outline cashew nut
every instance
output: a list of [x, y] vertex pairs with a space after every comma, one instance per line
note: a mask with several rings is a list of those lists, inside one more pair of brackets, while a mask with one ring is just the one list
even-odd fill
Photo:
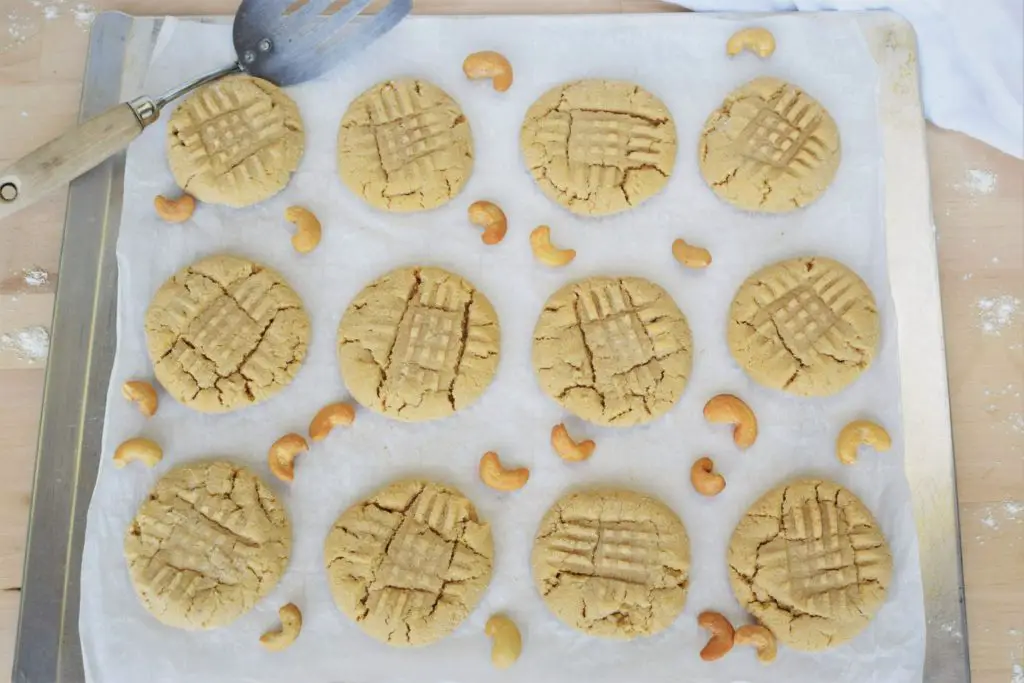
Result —
[[481, 238], [484, 244], [493, 245], [502, 241], [507, 232], [507, 219], [500, 207], [489, 201], [476, 201], [468, 207], [468, 216], [471, 223], [484, 228]]
[[884, 428], [877, 424], [866, 420], [856, 420], [846, 425], [841, 431], [837, 439], [836, 450], [838, 459], [843, 463], [848, 465], [856, 462], [858, 455], [858, 447], [862, 444], [869, 445], [877, 451], [888, 451], [891, 447], [891, 438]]
[[126, 381], [122, 387], [122, 394], [125, 399], [136, 403], [140, 412], [147, 417], [152, 417], [157, 412], [158, 406], [158, 396], [156, 390], [150, 383], [143, 381]]
[[674, 241], [672, 247], [672, 251], [673, 255], [677, 261], [687, 267], [697, 269], [706, 267], [711, 264], [712, 260], [711, 254], [707, 249], [689, 244], [681, 238]]
[[482, 457], [479, 464], [479, 475], [481, 480], [490, 487], [502, 491], [514, 491], [520, 489], [526, 484], [529, 477], [529, 469], [525, 468], [505, 469], [502, 465], [496, 452], [488, 451]]
[[194, 197], [188, 194], [184, 194], [176, 199], [172, 199], [159, 194], [154, 200], [154, 206], [158, 215], [167, 222], [172, 223], [181, 223], [186, 221], [193, 215], [196, 204]]
[[698, 618], [698, 625], [711, 633], [711, 637], [699, 654], [703, 661], [713, 661], [721, 658], [732, 649], [734, 641], [734, 631], [733, 627], [727, 618], [719, 613], [707, 611], [700, 614]]
[[757, 438], [758, 430], [756, 417], [748, 405], [741, 399], [733, 395], [723, 394], [714, 397], [708, 401], [704, 408], [704, 416], [710, 423], [734, 423], [733, 439], [735, 444], [741, 449], [745, 449], [753, 445]]
[[326, 438], [334, 426], [350, 426], [355, 420], [355, 410], [351, 404], [343, 402], [329, 404], [322, 408], [313, 418], [309, 427], [309, 436], [314, 441], [320, 441]]
[[726, 482], [724, 478], [721, 474], [714, 472], [714, 463], [712, 459], [708, 457], [702, 457], [692, 465], [690, 474], [693, 487], [697, 492], [705, 496], [714, 496], [722, 492], [726, 486]]
[[491, 78], [494, 89], [499, 92], [507, 91], [513, 83], [513, 70], [509, 61], [502, 54], [492, 51], [484, 51], [471, 54], [464, 61], [463, 68], [465, 75], [470, 79]]
[[308, 450], [308, 445], [305, 439], [296, 433], [289, 433], [275, 441], [268, 451], [268, 462], [272, 473], [283, 481], [290, 482], [294, 480], [294, 466], [293, 462], [299, 454]]
[[492, 638], [492, 646], [491, 657], [493, 665], [499, 669], [507, 669], [519, 658], [522, 648], [521, 634], [517, 626], [509, 617], [502, 615], [493, 615], [488, 620], [485, 626], [485, 634]]
[[575, 249], [559, 249], [552, 245], [550, 238], [550, 230], [548, 226], [542, 225], [532, 231], [530, 237], [530, 243], [535, 257], [543, 264], [556, 267], [566, 265], [572, 261], [576, 255]]
[[321, 239], [321, 224], [315, 215], [306, 208], [299, 206], [289, 206], [285, 212], [285, 219], [297, 226], [291, 240], [293, 247], [297, 252], [305, 254], [316, 248]]
[[149, 467], [153, 467], [162, 460], [163, 453], [161, 447], [155, 442], [149, 439], [139, 437], [130, 439], [119, 445], [114, 454], [113, 459], [115, 467], [122, 468], [132, 461], [140, 461]]
[[727, 55], [731, 57], [739, 54], [742, 50], [747, 49], [763, 59], [772, 55], [776, 45], [774, 37], [771, 32], [766, 29], [758, 27], [753, 27], [740, 30], [732, 35], [727, 42]]
[[281, 629], [264, 633], [260, 638], [260, 642], [268, 651], [277, 652], [283, 650], [290, 646], [299, 635], [302, 627], [302, 615], [298, 607], [292, 603], [288, 603], [279, 609], [278, 613], [281, 624]]
[[775, 660], [777, 653], [777, 647], [776, 640], [772, 632], [762, 625], [744, 625], [735, 630], [734, 643], [738, 645], [750, 645], [756, 647], [758, 660], [764, 663], [769, 663]]
[[577, 442], [570, 437], [564, 424], [558, 424], [552, 428], [551, 435], [551, 445], [559, 456], [564, 460], [572, 462], [578, 462], [588, 459], [594, 452], [596, 445], [593, 440], [588, 440]]

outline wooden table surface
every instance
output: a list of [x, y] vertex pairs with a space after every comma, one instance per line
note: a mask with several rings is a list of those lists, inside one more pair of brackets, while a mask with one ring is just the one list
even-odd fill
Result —
[[[929, 126], [928, 139], [934, 212], [938, 243], [961, 519], [972, 668], [975, 683], [1024, 683], [1024, 398], [1024, 164], [968, 137]], [[15, 636], [45, 358], [31, 358], [51, 318], [66, 197], [61, 191], [0, 225], [0, 447], [9, 470], [0, 480], [0, 671], [10, 671]], [[0, 0], [0, 168], [73, 124], [77, 114], [89, 26], [94, 12], [114, 9], [136, 14], [232, 14], [238, 0], [97, 0], [95, 7], [72, 0]], [[674, 11], [656, 0], [417, 0], [417, 11], [426, 13]]]

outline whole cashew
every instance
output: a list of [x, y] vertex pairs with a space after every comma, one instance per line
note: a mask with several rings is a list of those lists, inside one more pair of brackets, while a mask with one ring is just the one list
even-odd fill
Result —
[[677, 261], [687, 267], [697, 269], [706, 267], [711, 264], [712, 260], [711, 254], [707, 249], [689, 244], [681, 238], [674, 241], [672, 247], [672, 251], [673, 255]]
[[468, 207], [468, 216], [471, 223], [484, 228], [481, 238], [484, 244], [493, 245], [502, 241], [507, 232], [507, 218], [499, 206], [489, 201], [476, 201]]
[[759, 625], [744, 625], [735, 630], [734, 643], [738, 645], [750, 645], [756, 647], [758, 660], [764, 663], [769, 663], [775, 660], [777, 653], [777, 644], [774, 635], [766, 627]]
[[167, 222], [172, 223], [181, 223], [186, 221], [193, 215], [196, 205], [194, 197], [188, 194], [184, 194], [176, 199], [172, 199], [159, 194], [154, 200], [154, 206], [158, 215]]
[[732, 35], [727, 42], [727, 55], [731, 57], [746, 49], [763, 59], [772, 55], [776, 46], [774, 36], [766, 29], [758, 27], [753, 27], [740, 30]]
[[494, 89], [499, 92], [507, 91], [513, 83], [513, 70], [509, 61], [502, 54], [492, 51], [484, 51], [471, 54], [464, 60], [463, 69], [467, 78], [472, 79], [491, 78]]
[[519, 658], [522, 648], [521, 634], [515, 623], [505, 615], [493, 615], [488, 620], [485, 626], [485, 634], [492, 638], [492, 646], [491, 657], [493, 665], [499, 669], [507, 669]]
[[838, 459], [845, 464], [853, 464], [858, 458], [858, 449], [861, 444], [866, 444], [881, 452], [891, 449], [891, 438], [884, 428], [873, 422], [865, 420], [856, 420], [846, 425], [841, 431], [837, 439], [836, 450]]
[[334, 426], [350, 426], [355, 420], [355, 410], [351, 404], [343, 402], [336, 402], [323, 407], [314, 417], [311, 422], [308, 430], [310, 438], [314, 441], [320, 441], [326, 438]]
[[726, 485], [726, 481], [722, 475], [714, 472], [714, 463], [712, 459], [708, 457], [702, 457], [692, 465], [690, 474], [693, 487], [697, 492], [705, 496], [714, 496], [722, 492]]
[[292, 603], [288, 603], [279, 609], [278, 613], [281, 624], [281, 629], [264, 633], [260, 638], [260, 643], [268, 650], [274, 652], [283, 650], [290, 646], [299, 635], [302, 627], [302, 615], [298, 607]]
[[289, 433], [275, 441], [268, 451], [268, 462], [272, 473], [282, 481], [291, 482], [294, 478], [294, 460], [299, 454], [308, 450], [308, 445], [305, 439], [296, 433]]
[[315, 215], [306, 208], [298, 206], [291, 206], [286, 209], [285, 218], [296, 226], [296, 230], [291, 240], [294, 249], [300, 253], [308, 253], [317, 247], [321, 239], [321, 224]]
[[153, 467], [162, 460], [163, 453], [161, 447], [155, 442], [146, 438], [137, 437], [128, 440], [119, 445], [114, 454], [113, 459], [115, 467], [122, 468], [132, 461], [140, 461], [149, 467]]
[[535, 257], [542, 263], [549, 266], [557, 267], [567, 265], [577, 256], [575, 250], [557, 248], [550, 242], [550, 230], [548, 226], [542, 225], [532, 231], [530, 237], [530, 243]]
[[588, 459], [593, 453], [596, 447], [595, 441], [587, 440], [579, 442], [574, 441], [568, 433], [564, 424], [558, 424], [551, 429], [551, 445], [559, 456], [564, 460], [572, 462], [578, 462]]
[[156, 390], [150, 383], [143, 381], [126, 381], [122, 387], [122, 394], [125, 399], [136, 403], [140, 412], [147, 417], [152, 417], [157, 412], [158, 406], [158, 396]]
[[756, 440], [758, 433], [758, 429], [756, 417], [748, 405], [741, 399], [733, 395], [723, 394], [714, 397], [708, 401], [704, 408], [704, 416], [710, 423], [734, 423], [733, 439], [735, 444], [742, 449], [750, 447]]
[[713, 661], [721, 658], [732, 649], [734, 641], [734, 630], [728, 619], [719, 613], [707, 611], [700, 614], [698, 618], [698, 625], [711, 633], [711, 637], [699, 654], [703, 661]]
[[514, 491], [520, 489], [526, 484], [529, 477], [529, 469], [525, 468], [505, 469], [502, 465], [496, 452], [488, 451], [482, 457], [479, 464], [479, 475], [481, 480], [490, 487], [502, 491]]

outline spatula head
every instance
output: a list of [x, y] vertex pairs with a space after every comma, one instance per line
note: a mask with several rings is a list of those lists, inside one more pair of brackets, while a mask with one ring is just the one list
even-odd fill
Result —
[[310, 80], [324, 73], [341, 61], [358, 52], [392, 28], [410, 12], [412, 0], [389, 0], [376, 15], [355, 19], [373, 0], [297, 0], [293, 2], [280, 2], [276, 0], [243, 0], [234, 21], [233, 38], [240, 65], [247, 73], [283, 86]]

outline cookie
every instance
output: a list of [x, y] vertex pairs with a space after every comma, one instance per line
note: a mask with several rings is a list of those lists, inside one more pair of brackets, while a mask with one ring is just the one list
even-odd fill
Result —
[[885, 601], [894, 563], [885, 539], [870, 511], [852, 493], [832, 482], [810, 479], [790, 482], [768, 492], [751, 507], [735, 529], [728, 550], [730, 584], [740, 604], [773, 633], [778, 640], [797, 650], [813, 651], [838, 646], [860, 633]]
[[291, 549], [291, 527], [284, 507], [264, 482], [244, 467], [221, 461], [204, 461], [175, 466], [160, 479], [140, 507], [125, 536], [124, 549], [131, 583], [143, 607], [165, 625], [185, 629], [209, 629], [225, 626], [253, 608], [255, 604], [275, 587], [286, 569]]
[[772, 77], [760, 77], [729, 93], [721, 107], [711, 114], [705, 123], [699, 144], [699, 168], [706, 182], [719, 197], [741, 209], [752, 211], [777, 213], [795, 210], [814, 202], [832, 182], [840, 162], [840, 139], [838, 129], [830, 114], [819, 103], [796, 86]]
[[357, 97], [343, 116], [338, 138], [338, 168], [343, 183], [354, 193], [375, 208], [396, 212], [420, 211], [435, 208], [448, 202], [459, 193], [471, 174], [473, 166], [473, 143], [469, 123], [457, 103], [440, 88], [426, 81], [407, 78], [379, 83]]
[[576, 214], [591, 216], [611, 214], [635, 207], [659, 192], [666, 184], [675, 164], [677, 141], [675, 126], [669, 111], [659, 99], [639, 86], [628, 82], [592, 79], [567, 83], [549, 90], [528, 109], [521, 131], [521, 147], [526, 163], [538, 185], [549, 198]]
[[688, 589], [689, 543], [685, 528], [675, 513], [657, 499], [628, 490], [598, 489], [570, 494], [558, 500], [542, 519], [532, 553], [531, 563], [534, 582], [548, 608], [564, 623], [589, 635], [626, 640], [655, 634], [667, 628], [683, 609]]
[[493, 379], [498, 364], [500, 335], [497, 314], [486, 296], [458, 275], [433, 267], [408, 267], [392, 271], [366, 286], [350, 304], [341, 321], [338, 332], [338, 355], [344, 382], [355, 400], [374, 411], [403, 421], [423, 421], [446, 417], [467, 406], [479, 398]]
[[203, 202], [238, 207], [245, 207], [267, 199], [284, 189], [303, 156], [305, 135], [298, 107], [280, 88], [267, 81], [244, 74], [220, 79], [202, 87], [186, 98], [170, 117], [167, 130], [167, 154], [173, 177], [181, 188]]
[[421, 481], [404, 481], [391, 484], [345, 511], [335, 522], [325, 542], [325, 562], [331, 593], [338, 608], [374, 639], [396, 646], [415, 646], [429, 644], [449, 634], [472, 612], [490, 581], [493, 558], [493, 546], [490, 525], [479, 520], [472, 503], [454, 489], [440, 484]]
[[667, 292], [656, 284], [637, 277], [594, 277], [562, 287], [547, 300], [534, 331], [533, 366], [542, 390], [574, 414], [592, 423], [609, 426], [629, 426], [648, 422], [664, 414], [678, 401], [686, 385], [691, 368], [692, 346], [691, 334], [686, 319]]
[[226, 255], [218, 255], [205, 258], [181, 270], [157, 291], [146, 313], [144, 324], [148, 351], [157, 379], [174, 399], [200, 412], [223, 413], [259, 403], [271, 397], [291, 382], [305, 357], [310, 331], [309, 319], [300, 299], [277, 272], [243, 258]]
[[753, 274], [740, 287], [731, 306], [727, 326], [728, 343], [734, 359], [753, 379], [762, 385], [802, 396], [824, 396], [837, 393], [850, 384], [871, 364], [876, 352], [880, 335], [878, 314], [874, 298], [867, 286], [856, 274], [840, 263], [824, 257], [802, 257], [776, 263]]

